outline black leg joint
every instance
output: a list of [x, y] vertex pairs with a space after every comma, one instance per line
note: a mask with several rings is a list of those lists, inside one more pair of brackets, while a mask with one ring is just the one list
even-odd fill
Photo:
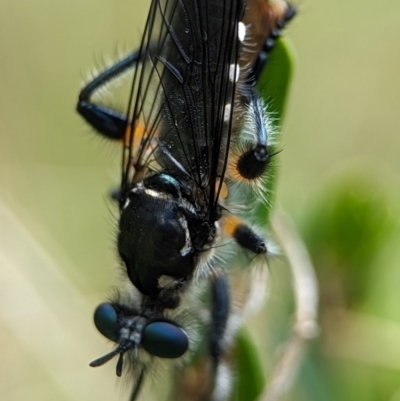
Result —
[[130, 68], [132, 68], [138, 63], [140, 55], [138, 51], [128, 56], [100, 74], [83, 88], [80, 93], [76, 111], [99, 133], [109, 139], [116, 140], [120, 140], [124, 138], [127, 125], [127, 118], [126, 116], [111, 109], [91, 102], [91, 98], [94, 93], [125, 72]]
[[237, 169], [240, 175], [246, 179], [253, 180], [258, 178], [263, 175], [266, 171], [270, 160], [270, 155], [265, 145], [257, 145], [256, 148], [245, 152], [240, 156], [237, 165]]
[[126, 126], [127, 124], [125, 116], [105, 107], [84, 101], [79, 101], [77, 105], [77, 112], [84, 118], [86, 122], [102, 135], [109, 139], [116, 140], [122, 140], [125, 134]]
[[256, 254], [262, 254], [267, 252], [266, 244], [265, 244], [264, 240], [253, 231], [249, 227], [245, 225], [239, 225], [236, 229], [234, 234], [234, 238], [239, 245], [246, 249], [251, 251]]
[[278, 20], [275, 28], [273, 28], [268, 37], [265, 41], [259, 54], [252, 67], [248, 77], [248, 82], [253, 85], [257, 82], [268, 60], [268, 54], [274, 49], [277, 39], [281, 36], [281, 32], [286, 26], [294, 17], [296, 14], [296, 9], [293, 5], [288, 5], [288, 8], [285, 13], [282, 19]]

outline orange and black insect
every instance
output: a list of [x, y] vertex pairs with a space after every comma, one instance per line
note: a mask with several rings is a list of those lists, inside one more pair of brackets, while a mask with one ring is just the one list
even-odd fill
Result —
[[[209, 359], [209, 375], [212, 379], [208, 390], [208, 400], [218, 390], [224, 354], [233, 335], [229, 331], [233, 292], [230, 288], [230, 265], [235, 254], [245, 253], [255, 260], [265, 257], [268, 247], [264, 234], [252, 228], [250, 203], [256, 198], [266, 202], [267, 194], [262, 190], [274, 152], [272, 124], [255, 86], [281, 31], [294, 14], [294, 9], [282, 0], [280, 11], [265, 2], [237, 0], [152, 0], [148, 17], [139, 50], [131, 54], [100, 74], [81, 90], [77, 107], [79, 114], [101, 135], [112, 140], [120, 141], [123, 152], [121, 181], [116, 196], [120, 210], [117, 244], [122, 269], [126, 278], [114, 299], [97, 307], [94, 321], [100, 333], [117, 344], [113, 351], [92, 362], [90, 366], [99, 366], [118, 355], [117, 376], [121, 375], [127, 361], [134, 384], [130, 400], [137, 399], [145, 375], [159, 359], [173, 359], [177, 361], [176, 368], [182, 370], [202, 353]], [[93, 101], [95, 94], [129, 71], [133, 74], [127, 110], [122, 113]], [[252, 25], [245, 22], [247, 11], [261, 4], [269, 23], [257, 48], [252, 42]]]

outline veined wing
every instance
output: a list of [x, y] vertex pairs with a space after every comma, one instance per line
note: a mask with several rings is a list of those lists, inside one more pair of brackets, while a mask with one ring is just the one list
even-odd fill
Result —
[[153, 171], [165, 171], [178, 178], [190, 188], [189, 192], [196, 196], [196, 205], [215, 222], [217, 200], [225, 169], [231, 132], [232, 106], [234, 99], [236, 73], [239, 49], [238, 26], [244, 8], [242, 0], [153, 0], [139, 53], [139, 60], [133, 82], [128, 113], [130, 124], [124, 152], [124, 169], [121, 189], [122, 193], [130, 188], [133, 182]]

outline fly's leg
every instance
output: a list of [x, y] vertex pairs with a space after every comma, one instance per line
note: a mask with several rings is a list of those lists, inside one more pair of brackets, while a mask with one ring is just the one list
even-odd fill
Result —
[[93, 103], [90, 98], [99, 90], [106, 85], [137, 64], [139, 57], [139, 52], [135, 52], [115, 64], [99, 75], [83, 88], [80, 93], [77, 107], [77, 111], [95, 130], [108, 139], [117, 140], [121, 140], [124, 138], [128, 123], [125, 115], [107, 107]]
[[210, 340], [209, 345], [210, 349], [210, 353], [214, 361], [214, 365], [217, 366], [220, 357], [223, 351], [224, 336], [227, 322], [229, 315], [229, 292], [227, 280], [223, 274], [216, 274], [213, 278], [211, 284], [211, 313], [210, 336]]
[[264, 106], [254, 87], [248, 85], [242, 86], [242, 96], [246, 109], [246, 116], [245, 131], [251, 132], [257, 141], [254, 144], [254, 138], [251, 138], [251, 144], [240, 151], [236, 156], [235, 160], [231, 166], [233, 170], [233, 177], [239, 180], [245, 180], [250, 183], [266, 174], [272, 155], [268, 147], [269, 140], [271, 135], [271, 128], [264, 110]]
[[230, 308], [231, 302], [230, 291], [226, 276], [220, 271], [214, 271], [208, 281], [209, 286], [208, 290], [209, 298], [207, 320], [207, 331], [205, 334], [208, 342], [202, 342], [201, 351], [196, 358], [192, 361], [190, 365], [176, 371], [175, 386], [171, 395], [168, 399], [180, 401], [195, 401], [228, 400], [232, 387], [230, 384], [231, 379], [230, 356], [232, 349], [232, 345], [227, 337], [227, 324], [231, 312]]
[[[139, 58], [139, 51], [136, 51], [118, 62], [100, 74], [85, 86], [80, 92], [77, 107], [77, 111], [86, 122], [100, 134], [108, 139], [119, 141], [127, 141], [131, 129], [131, 125], [127, 120], [126, 115], [118, 112], [110, 108], [97, 104], [92, 101], [92, 96], [98, 91], [111, 82], [137, 65]], [[136, 124], [133, 144], [133, 148], [137, 149], [141, 142], [144, 136], [145, 130], [143, 124]], [[110, 190], [109, 196], [114, 201], [120, 201], [120, 188]]]
[[272, 126], [266, 114], [264, 105], [256, 89], [256, 85], [259, 78], [267, 63], [269, 55], [274, 48], [276, 41], [287, 24], [295, 15], [296, 11], [293, 6], [289, 5], [282, 17], [276, 22], [276, 26], [272, 29], [247, 76], [246, 82], [241, 85], [240, 89], [240, 93], [244, 108], [247, 121], [245, 130], [250, 130], [254, 138], [252, 145], [243, 150], [235, 159], [231, 176], [235, 177], [239, 181], [243, 179], [251, 183], [265, 175], [272, 156], [271, 152], [268, 146]]
[[222, 224], [222, 228], [226, 234], [235, 240], [237, 244], [241, 246], [241, 247], [258, 255], [261, 254], [265, 254], [267, 250], [266, 244], [263, 238], [256, 233], [238, 217], [232, 215], [224, 217]]
[[288, 4], [288, 7], [283, 15], [281, 19], [276, 22], [276, 26], [272, 29], [269, 35], [264, 42], [261, 50], [258, 55], [256, 60], [253, 65], [249, 74], [248, 81], [254, 86], [257, 82], [260, 76], [268, 61], [269, 55], [274, 48], [277, 40], [280, 36], [282, 31], [287, 25], [296, 15], [296, 8], [292, 5]]
[[[227, 322], [229, 317], [230, 309], [230, 297], [228, 283], [226, 278], [221, 272], [212, 276], [211, 287], [211, 318], [209, 336], [209, 350], [212, 361], [212, 372], [210, 376], [212, 379], [211, 397], [208, 399], [214, 399], [213, 394], [218, 393], [220, 400], [221, 396], [221, 391], [229, 391], [230, 386], [226, 386], [226, 381], [230, 379], [230, 372], [221, 363], [221, 359], [226, 351], [226, 338], [225, 338]], [[226, 397], [230, 396], [226, 393]]]

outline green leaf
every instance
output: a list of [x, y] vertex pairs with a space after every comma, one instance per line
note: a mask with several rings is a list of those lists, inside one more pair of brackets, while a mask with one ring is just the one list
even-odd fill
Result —
[[237, 378], [236, 382], [235, 401], [252, 401], [258, 398], [264, 389], [265, 383], [261, 361], [259, 357], [260, 353], [254, 344], [246, 330], [242, 329], [239, 334], [237, 340], [235, 354], [236, 358]]
[[[275, 120], [277, 126], [282, 127], [293, 71], [293, 57], [287, 40], [279, 39], [276, 43], [274, 50], [271, 54], [265, 69], [259, 79], [257, 87], [259, 93], [267, 107], [268, 112], [271, 113], [271, 117]], [[272, 170], [265, 184], [268, 192], [268, 206], [260, 202], [257, 209], [257, 214], [260, 222], [266, 222], [268, 219], [269, 212], [273, 202], [273, 192], [275, 185], [275, 181], [276, 174], [272, 165], [271, 168]]]
[[[329, 294], [333, 291], [345, 297], [342, 301], [348, 306], [354, 306], [363, 302], [367, 296], [376, 256], [390, 237], [394, 228], [387, 205], [386, 197], [379, 191], [379, 185], [374, 185], [369, 176], [351, 177], [351, 171], [340, 182], [327, 190], [316, 204], [304, 230], [306, 240], [316, 267], [320, 276], [320, 282], [325, 294]], [[333, 276], [337, 280], [335, 289], [331, 288]], [[341, 282], [341, 292], [336, 288]]]

